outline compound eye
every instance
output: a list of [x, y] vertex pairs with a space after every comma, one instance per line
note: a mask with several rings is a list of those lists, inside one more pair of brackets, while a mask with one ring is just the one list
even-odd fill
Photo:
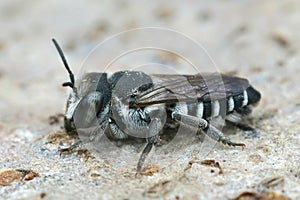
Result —
[[96, 91], [94, 92], [88, 93], [87, 95], [83, 97], [77, 106], [75, 110], [74, 116], [75, 120], [75, 124], [77, 128], [88, 128], [97, 125], [97, 120], [98, 116], [102, 110], [103, 108], [103, 102], [104, 98], [102, 93]]

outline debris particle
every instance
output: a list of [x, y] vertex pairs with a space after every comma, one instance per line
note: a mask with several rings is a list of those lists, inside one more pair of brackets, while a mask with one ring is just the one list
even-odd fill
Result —
[[56, 115], [50, 116], [49, 119], [49, 123], [50, 125], [59, 124], [60, 122], [60, 118], [63, 118], [65, 116], [62, 114], [58, 114]]
[[28, 181], [34, 179], [34, 178], [39, 176], [39, 175], [38, 173], [31, 170], [17, 169], [16, 171], [20, 172], [21, 174], [22, 172], [22, 180]]
[[273, 177], [265, 179], [259, 183], [264, 187], [269, 189], [270, 188], [280, 185], [284, 183], [284, 178], [282, 177]]
[[271, 35], [271, 39], [281, 46], [285, 48], [287, 48], [290, 44], [290, 43], [287, 38], [282, 35], [278, 33], [275, 33]]
[[156, 173], [159, 172], [159, 167], [156, 165], [149, 165], [147, 166], [146, 166], [142, 172], [139, 172], [139, 174], [147, 176], [152, 176]]
[[95, 157], [91, 155], [91, 153], [86, 149], [81, 149], [77, 151], [76, 155], [77, 157], [85, 159], [86, 162], [88, 159], [94, 159]]
[[261, 194], [259, 194], [255, 192], [244, 192], [242, 193], [237, 197], [232, 200], [290, 200], [290, 198], [280, 195], [272, 191], [268, 191]]
[[0, 186], [7, 186], [11, 184], [13, 182], [17, 182], [28, 181], [34, 179], [34, 178], [39, 176], [39, 174], [38, 173], [31, 170], [17, 169], [15, 170], [11, 169], [7, 169], [9, 170], [5, 170], [0, 173]]
[[64, 133], [60, 131], [57, 131], [52, 134], [48, 136], [47, 141], [48, 144], [58, 144], [63, 143], [70, 140], [70, 137]]
[[[221, 167], [218, 161], [217, 163], [215, 160], [204, 160], [202, 161], [191, 161], [190, 160], [189, 165], [185, 170], [185, 171], [191, 168], [191, 167], [194, 163], [202, 165], [209, 167], [214, 167], [219, 169], [219, 174], [223, 174], [222, 168]], [[214, 173], [214, 170], [211, 170], [211, 173]]]
[[174, 14], [173, 9], [168, 6], [166, 6], [161, 8], [160, 8], [156, 14], [158, 18], [163, 19], [170, 19]]
[[46, 193], [42, 192], [40, 195], [41, 200], [42, 199], [46, 197]]
[[259, 73], [263, 71], [263, 67], [258, 65], [254, 66], [250, 68], [252, 73]]

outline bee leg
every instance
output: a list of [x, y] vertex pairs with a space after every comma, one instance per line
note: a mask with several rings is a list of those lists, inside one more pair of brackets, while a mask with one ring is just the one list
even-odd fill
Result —
[[[81, 148], [85, 145], [96, 141], [97, 139], [101, 138], [104, 134], [105, 127], [107, 123], [107, 122], [102, 123], [105, 125], [101, 126], [100, 126], [96, 128], [92, 127], [84, 131], [88, 133], [90, 132], [89, 136], [88, 134], [88, 138], [89, 139], [85, 138], [86, 139], [80, 138], [80, 140], [68, 147], [60, 148], [58, 150], [60, 154], [65, 153], [71, 152], [79, 148]], [[80, 133], [82, 134], [84, 133], [81, 129]], [[80, 130], [80, 129], [77, 129], [77, 131]]]
[[142, 170], [143, 165], [146, 158], [155, 144], [157, 140], [157, 138], [156, 137], [152, 137], [147, 139], [148, 140], [147, 144], [142, 153], [139, 159], [137, 166], [137, 172], [141, 172]]
[[205, 134], [214, 140], [215, 140], [224, 144], [225, 145], [233, 146], [233, 147], [237, 146], [241, 146], [243, 150], [245, 148], [245, 144], [241, 143], [237, 143], [233, 142], [228, 138], [224, 136], [222, 132], [213, 126], [212, 125], [208, 125], [207, 128], [206, 128], [203, 130]]
[[181, 114], [177, 112], [173, 112], [172, 114], [172, 118], [177, 121], [184, 124], [197, 129], [204, 129], [208, 126], [208, 122], [205, 120], [201, 118], [199, 118], [189, 115]]
[[250, 125], [246, 122], [244, 120], [241, 114], [235, 113], [234, 113], [227, 115], [225, 118], [226, 122], [231, 124], [244, 131], [252, 131], [254, 133], [256, 132], [254, 127]]
[[85, 143], [89, 143], [88, 142], [84, 142], [80, 140], [80, 141], [77, 142], [68, 147], [63, 148], [59, 148], [58, 151], [60, 155], [64, 153], [68, 153], [72, 152], [76, 149], [83, 146]]
[[64, 153], [70, 153], [77, 150], [78, 149], [82, 148], [85, 145], [91, 143], [95, 140], [96, 136], [95, 133], [93, 133], [88, 140], [80, 140], [76, 142], [70, 146], [69, 147], [59, 148], [58, 150], [60, 154], [60, 155]]
[[158, 134], [160, 130], [161, 126], [161, 121], [162, 120], [154, 118], [150, 123], [149, 127], [149, 131], [147, 139], [147, 144], [144, 149], [139, 159], [137, 166], [137, 172], [141, 172], [142, 170], [143, 165], [146, 158], [150, 152], [154, 145], [158, 143], [160, 139]]
[[128, 135], [123, 131], [122, 131], [113, 119], [109, 119], [109, 124], [110, 136], [115, 139], [124, 139], [128, 138]]
[[250, 132], [256, 133], [256, 131], [254, 127], [253, 126], [246, 123], [241, 122], [237, 123], [235, 123], [230, 121], [226, 121], [229, 122], [231, 124], [244, 131], [252, 131]]
[[230, 141], [230, 139], [226, 138], [221, 131], [216, 128], [208, 123], [205, 119], [199, 118], [193, 116], [181, 114], [177, 112], [173, 112], [172, 114], [172, 118], [175, 120], [180, 122], [191, 127], [192, 127], [203, 130], [205, 134], [214, 140], [221, 142], [226, 145], [233, 146], [241, 146], [243, 149], [245, 146], [245, 144], [241, 143], [235, 143]]

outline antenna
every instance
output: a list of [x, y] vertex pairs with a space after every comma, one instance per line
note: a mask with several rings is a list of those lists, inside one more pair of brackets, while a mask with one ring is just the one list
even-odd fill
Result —
[[67, 70], [69, 74], [70, 80], [70, 82], [66, 82], [62, 84], [63, 87], [67, 87], [68, 86], [74, 89], [75, 85], [74, 75], [71, 70], [66, 59], [62, 50], [57, 41], [53, 38], [52, 40], [62, 60], [64, 65]]

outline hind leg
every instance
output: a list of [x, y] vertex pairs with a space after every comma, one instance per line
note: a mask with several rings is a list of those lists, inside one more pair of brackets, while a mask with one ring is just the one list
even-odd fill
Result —
[[240, 129], [244, 131], [250, 131], [255, 132], [255, 128], [251, 125], [246, 122], [243, 117], [244, 116], [238, 113], [234, 113], [227, 115], [225, 118], [226, 122], [235, 126]]
[[243, 149], [245, 146], [245, 144], [241, 143], [237, 143], [233, 142], [228, 138], [224, 136], [222, 132], [216, 128], [207, 121], [205, 119], [199, 118], [192, 116], [188, 115], [184, 115], [176, 112], [173, 112], [172, 115], [173, 119], [179, 121], [179, 122], [191, 127], [194, 128], [203, 130], [204, 133], [208, 136], [214, 140], [222, 143], [226, 145], [233, 146], [241, 146]]

